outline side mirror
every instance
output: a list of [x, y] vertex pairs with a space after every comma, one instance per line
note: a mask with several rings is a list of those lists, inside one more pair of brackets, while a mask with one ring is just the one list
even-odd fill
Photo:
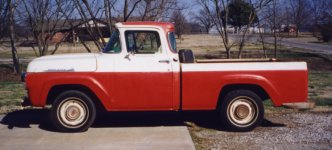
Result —
[[130, 53], [124, 56], [126, 57], [123, 58], [130, 60], [128, 61], [132, 60], [130, 58]]
[[134, 51], [129, 51], [127, 55], [126, 54], [124, 58], [129, 60], [130, 61], [131, 60], [130, 56], [132, 55], [133, 57], [135, 53]]

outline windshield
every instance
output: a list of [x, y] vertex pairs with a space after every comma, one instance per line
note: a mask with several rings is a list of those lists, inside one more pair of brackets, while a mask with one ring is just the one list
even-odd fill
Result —
[[109, 40], [109, 41], [106, 46], [103, 50], [104, 53], [117, 53], [121, 51], [120, 41], [119, 36], [119, 31], [117, 30], [115, 30], [112, 34]]

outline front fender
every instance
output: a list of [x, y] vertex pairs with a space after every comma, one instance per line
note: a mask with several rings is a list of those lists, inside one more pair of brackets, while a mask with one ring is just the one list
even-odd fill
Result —
[[29, 95], [31, 102], [34, 106], [44, 107], [46, 104], [48, 94], [52, 87], [59, 85], [73, 84], [85, 86], [95, 93], [105, 107], [109, 109], [110, 102], [108, 102], [110, 95], [107, 89], [107, 85], [109, 85], [108, 77], [99, 75], [97, 76], [93, 73], [36, 73], [32, 74], [29, 74], [27, 78], [27, 86], [29, 90]]

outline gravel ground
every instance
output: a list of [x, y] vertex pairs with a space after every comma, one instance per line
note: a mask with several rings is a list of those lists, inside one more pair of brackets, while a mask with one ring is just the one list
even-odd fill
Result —
[[239, 132], [231, 132], [221, 131], [193, 126], [189, 127], [194, 142], [197, 149], [332, 149], [332, 112], [323, 113], [307, 112], [298, 112], [296, 113], [275, 113], [265, 114], [265, 119], [261, 127], [256, 128], [254, 131], [241, 133]]

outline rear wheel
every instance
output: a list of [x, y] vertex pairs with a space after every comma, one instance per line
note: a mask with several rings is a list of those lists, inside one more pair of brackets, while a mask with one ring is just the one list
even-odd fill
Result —
[[71, 90], [72, 91], [68, 91], [64, 92], [57, 97], [53, 103], [51, 111], [51, 119], [55, 127], [59, 130], [65, 132], [80, 132], [85, 131], [91, 126], [95, 119], [96, 115], [96, 110], [94, 104], [90, 98], [85, 94], [79, 91]]
[[250, 131], [254, 129], [256, 127], [262, 122], [264, 115], [264, 109], [261, 98], [255, 93], [251, 91], [247, 90], [235, 90], [226, 94], [226, 95], [222, 100], [221, 106], [220, 109], [220, 113], [223, 125], [232, 130], [239, 131]]

